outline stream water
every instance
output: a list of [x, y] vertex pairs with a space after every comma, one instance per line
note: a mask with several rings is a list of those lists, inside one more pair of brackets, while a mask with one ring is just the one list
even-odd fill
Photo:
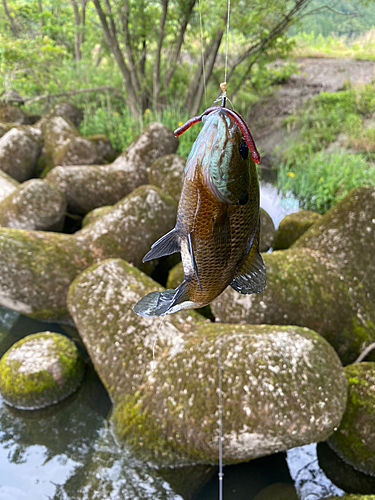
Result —
[[[44, 410], [32, 411], [23, 411], [10, 408], [0, 398], [0, 500], [79, 500], [216, 500], [218, 496], [218, 467], [205, 466], [157, 470], [138, 460], [125, 448], [119, 446], [113, 435], [107, 418], [111, 410], [111, 403], [105, 390], [88, 359], [77, 332], [73, 329], [29, 319], [14, 312], [0, 307], [0, 356], [14, 343], [28, 334], [49, 330], [68, 335], [76, 341], [87, 361], [86, 374], [82, 385], [77, 393], [60, 403]], [[331, 495], [342, 495], [345, 491], [363, 493], [375, 493], [375, 481], [354, 471], [339, 461], [326, 446], [312, 444], [241, 464], [224, 467], [224, 500], [279, 500], [284, 499], [318, 500]], [[295, 200], [282, 200], [272, 185], [262, 184], [262, 205], [272, 216], [276, 226], [286, 213], [298, 210]]]

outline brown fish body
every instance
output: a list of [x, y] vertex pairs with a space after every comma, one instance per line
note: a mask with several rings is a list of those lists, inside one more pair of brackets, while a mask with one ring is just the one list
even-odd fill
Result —
[[229, 285], [241, 293], [253, 293], [263, 290], [265, 283], [265, 271], [263, 262], [259, 254], [259, 185], [256, 167], [248, 152], [246, 144], [239, 128], [223, 109], [206, 119], [202, 130], [193, 146], [187, 161], [175, 228], [155, 243], [143, 260], [148, 260], [175, 252], [180, 250], [184, 272], [184, 281], [177, 289], [164, 292], [153, 292], [140, 300], [133, 309], [138, 314], [148, 316], [168, 314], [187, 308], [198, 308], [208, 304], [221, 293]]
[[[195, 307], [204, 307], [225, 290], [243, 263], [248, 253], [250, 241], [254, 230], [259, 224], [259, 190], [255, 188], [258, 184], [256, 165], [251, 160], [250, 169], [251, 173], [248, 186], [249, 198], [246, 204], [229, 204], [218, 200], [211, 192], [205, 184], [200, 164], [198, 163], [192, 176], [185, 178], [181, 195], [176, 225], [176, 229], [186, 236], [190, 233], [199, 279], [199, 283], [191, 264], [191, 257], [186, 244], [181, 246], [181, 254], [185, 277], [189, 282], [188, 292], [190, 300], [195, 303]], [[249, 168], [241, 157], [236, 159], [239, 168]], [[218, 230], [223, 235], [218, 238]], [[243, 137], [238, 129], [238, 136]], [[228, 224], [230, 230], [228, 235], [227, 228]]]

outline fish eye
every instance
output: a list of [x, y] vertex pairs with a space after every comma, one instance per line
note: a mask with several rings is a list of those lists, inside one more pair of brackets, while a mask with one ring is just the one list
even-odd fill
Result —
[[239, 145], [239, 152], [242, 158], [245, 160], [248, 158], [249, 150], [246, 142], [244, 138], [242, 138]]

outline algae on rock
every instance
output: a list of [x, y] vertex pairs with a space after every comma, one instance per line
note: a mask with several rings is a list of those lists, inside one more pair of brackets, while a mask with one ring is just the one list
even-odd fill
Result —
[[149, 291], [162, 288], [140, 272], [122, 260], [108, 260], [92, 266], [76, 278], [69, 290], [68, 307], [98, 373], [116, 405], [114, 419], [118, 433], [137, 454], [161, 464], [213, 463], [217, 458], [218, 435], [217, 420], [217, 376], [218, 330], [220, 329], [222, 340], [224, 425], [224, 460], [228, 463], [246, 460], [310, 442], [327, 438], [340, 421], [346, 403], [346, 381], [339, 359], [329, 344], [320, 336], [309, 330], [290, 326], [286, 327], [212, 324], [199, 322], [196, 314], [185, 311], [159, 319], [136, 316], [132, 311], [133, 304]]
[[60, 334], [48, 332], [44, 332], [27, 336], [13, 345], [3, 356], [0, 361], [0, 391], [5, 401], [10, 405], [20, 409], [34, 409], [43, 408], [55, 404], [73, 393], [78, 387], [82, 379], [84, 371], [84, 362], [74, 343], [66, 337]]
[[41, 134], [38, 129], [31, 127], [24, 127], [22, 128], [13, 128], [0, 138], [0, 169], [18, 181], [23, 182], [31, 177], [41, 151]]
[[274, 250], [278, 250], [287, 249], [315, 223], [323, 217], [319, 213], [315, 212], [302, 210], [298, 212], [291, 214], [285, 216], [280, 223], [275, 237], [274, 246], [273, 244]]
[[343, 460], [356, 469], [371, 476], [375, 476], [375, 363], [367, 362], [349, 365], [345, 369], [345, 373], [348, 380], [348, 400], [347, 407], [338, 430], [330, 437], [328, 442], [333, 449], [339, 456]]
[[149, 250], [152, 244], [174, 227], [176, 215], [176, 205], [172, 198], [166, 195], [158, 188], [148, 185], [142, 185], [116, 204], [103, 215], [86, 226], [75, 234], [76, 240], [88, 248], [98, 261], [110, 258], [123, 258], [128, 262], [144, 270], [150, 271], [156, 264], [155, 260], [142, 264], [142, 259]]
[[77, 243], [72, 235], [6, 228], [0, 228], [0, 270], [3, 270], [0, 282], [0, 304], [28, 316], [47, 321], [56, 321], [67, 322], [71, 321], [66, 308], [66, 297], [69, 285], [79, 273], [93, 263], [94, 259], [90, 252]]
[[75, 213], [84, 214], [103, 205], [111, 205], [116, 203], [142, 184], [148, 184], [147, 172], [154, 160], [161, 156], [173, 153], [177, 150], [178, 141], [174, 136], [172, 131], [160, 123], [150, 123], [141, 133], [115, 161], [109, 165], [90, 167], [83, 163], [79, 166], [57, 167], [48, 174], [47, 179], [59, 189], [66, 194], [69, 210]]
[[220, 310], [221, 320], [234, 323], [242, 321], [258, 324], [293, 324], [310, 328], [324, 336], [334, 347], [345, 364], [351, 363], [366, 346], [375, 341], [375, 283], [372, 278], [375, 274], [375, 188], [357, 188], [350, 193], [318, 221], [287, 250], [277, 251], [263, 256], [267, 272], [267, 284], [263, 293], [246, 296], [237, 293], [229, 288], [211, 304], [211, 310], [217, 318]]
[[1, 170], [0, 171], [0, 202], [5, 198], [11, 194], [19, 185], [19, 183], [14, 179], [10, 176]]
[[0, 226], [20, 229], [52, 231], [58, 231], [62, 229], [64, 222], [66, 207], [66, 201], [64, 195], [53, 186], [44, 180], [38, 179], [32, 179], [23, 183], [14, 191], [4, 199], [0, 201]]

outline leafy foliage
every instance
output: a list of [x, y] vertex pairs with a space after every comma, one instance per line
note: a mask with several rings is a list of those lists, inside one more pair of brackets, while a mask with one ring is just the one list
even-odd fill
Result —
[[[367, 184], [375, 186], [375, 170], [372, 162], [375, 158], [371, 152], [375, 150], [375, 131], [371, 128], [365, 128], [365, 118], [375, 113], [375, 89], [373, 85], [368, 85], [358, 89], [350, 88], [344, 91], [330, 94], [323, 93], [311, 100], [299, 114], [289, 117], [285, 122], [285, 126], [301, 129], [298, 139], [285, 154], [284, 160], [278, 169], [278, 186], [284, 193], [291, 192], [300, 200], [303, 207], [324, 212], [355, 187]], [[341, 133], [343, 145], [337, 146], [336, 151], [327, 150], [328, 146], [336, 140]], [[349, 153], [341, 148], [343, 146], [355, 148], [360, 153]]]

